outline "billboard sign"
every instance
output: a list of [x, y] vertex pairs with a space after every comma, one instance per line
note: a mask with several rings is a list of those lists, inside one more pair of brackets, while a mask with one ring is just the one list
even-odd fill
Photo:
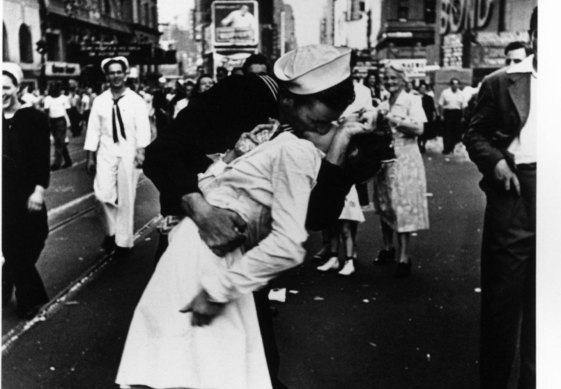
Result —
[[215, 1], [212, 5], [212, 17], [214, 28], [213, 38], [215, 47], [256, 47], [259, 43], [259, 32], [258, 5], [256, 1]]

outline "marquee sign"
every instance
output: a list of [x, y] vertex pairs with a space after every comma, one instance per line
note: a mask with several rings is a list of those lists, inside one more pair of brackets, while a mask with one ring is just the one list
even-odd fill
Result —
[[452, 33], [457, 33], [465, 30], [468, 22], [471, 21], [471, 26], [475, 31], [486, 27], [492, 19], [495, 5], [495, 0], [441, 0], [441, 5], [439, 25], [439, 31], [441, 35]]
[[76, 62], [84, 63], [98, 63], [103, 59], [118, 56], [124, 56], [132, 63], [146, 63], [152, 56], [152, 44], [142, 44], [138, 43], [122, 44], [88, 43], [81, 43], [68, 48]]

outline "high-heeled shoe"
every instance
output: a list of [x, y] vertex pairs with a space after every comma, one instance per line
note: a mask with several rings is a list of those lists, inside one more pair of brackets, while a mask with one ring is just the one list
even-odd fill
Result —
[[340, 266], [339, 262], [338, 257], [334, 256], [330, 258], [322, 265], [317, 267], [317, 271], [318, 270], [323, 272], [333, 270], [337, 270]]
[[384, 249], [380, 250], [377, 256], [373, 261], [373, 264], [378, 265], [385, 264], [389, 263], [393, 261], [395, 257], [395, 248], [390, 248], [392, 249], [386, 250]]
[[354, 259], [353, 257], [349, 257], [345, 262], [343, 267], [338, 273], [339, 275], [348, 276], [354, 273], [355, 271], [354, 263]]
[[410, 276], [412, 271], [411, 270], [412, 265], [411, 264], [411, 260], [408, 261], [410, 262], [399, 262], [397, 266], [396, 271], [394, 275], [395, 278], [404, 278]]

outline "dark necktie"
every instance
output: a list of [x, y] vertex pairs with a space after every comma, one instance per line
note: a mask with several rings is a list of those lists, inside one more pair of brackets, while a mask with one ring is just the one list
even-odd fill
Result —
[[116, 120], [118, 120], [120, 128], [121, 135], [126, 141], [126, 136], [123, 123], [121, 114], [118, 103], [120, 99], [124, 97], [124, 95], [121, 96], [113, 100], [114, 105], [113, 106], [112, 119], [112, 123], [113, 139], [115, 143], [119, 142]]

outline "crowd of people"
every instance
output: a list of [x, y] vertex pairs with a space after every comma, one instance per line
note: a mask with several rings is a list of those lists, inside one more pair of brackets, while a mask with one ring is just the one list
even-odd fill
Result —
[[[426, 175], [422, 156], [428, 140], [442, 133], [446, 155], [461, 141], [484, 176], [482, 186], [488, 198], [483, 237], [482, 260], [482, 301], [481, 380], [483, 388], [506, 388], [518, 339], [521, 345], [520, 388], [535, 388], [535, 98], [537, 55], [521, 58], [505, 53], [510, 66], [486, 78], [477, 92], [460, 90], [460, 80], [453, 77], [436, 102], [431, 84], [414, 84], [403, 67], [389, 63], [379, 75], [353, 72], [351, 49], [324, 45], [308, 45], [285, 54], [271, 67], [265, 57], [254, 54], [239, 71], [223, 72], [218, 80], [204, 73], [195, 81], [177, 81], [172, 91], [161, 83], [151, 88], [127, 83], [128, 61], [125, 57], [106, 58], [100, 65], [108, 82], [98, 95], [74, 85], [64, 92], [54, 83], [43, 97], [32, 90], [18, 91], [23, 75], [17, 64], [5, 64], [3, 71], [3, 273], [3, 302], [9, 302], [15, 288], [18, 314], [29, 319], [49, 300], [35, 266], [48, 233], [44, 193], [49, 183], [49, 171], [72, 166], [65, 140], [68, 129], [74, 137], [85, 131], [86, 168], [94, 177], [94, 193], [100, 205], [105, 237], [101, 247], [116, 258], [131, 255], [136, 187], [141, 169], [159, 190], [162, 217], [155, 270], [134, 312], [116, 380], [124, 388], [284, 388], [278, 377], [278, 355], [267, 297], [267, 284], [284, 271], [303, 263], [308, 231], [323, 231], [323, 248], [313, 257], [323, 262], [316, 269], [348, 276], [355, 272], [357, 228], [364, 219], [365, 182], [373, 182], [373, 203], [380, 220], [383, 246], [371, 262], [376, 266], [394, 262], [396, 278], [411, 276], [410, 234], [429, 228]], [[529, 27], [533, 51], [537, 54], [537, 15], [535, 10]], [[513, 102], [503, 98], [509, 91], [510, 82], [520, 86]], [[50, 164], [50, 133], [54, 147], [54, 162]], [[521, 335], [516, 331], [520, 314], [523, 318]], [[342, 241], [344, 260], [338, 257]]]

